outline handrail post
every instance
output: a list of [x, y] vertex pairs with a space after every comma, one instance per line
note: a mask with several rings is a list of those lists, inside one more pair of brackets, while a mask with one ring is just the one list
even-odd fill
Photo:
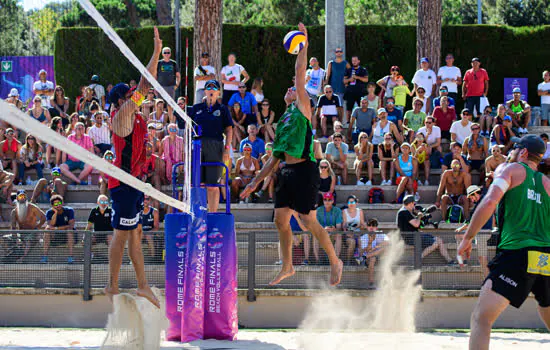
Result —
[[247, 301], [252, 302], [256, 301], [255, 287], [256, 285], [255, 279], [256, 267], [256, 236], [255, 232], [249, 232], [248, 237], [248, 255], [247, 274], [248, 272], [247, 281]]
[[84, 248], [83, 277], [83, 301], [92, 301], [91, 288], [91, 264], [92, 256], [91, 258], [92, 252], [92, 235], [91, 231], [84, 231]]

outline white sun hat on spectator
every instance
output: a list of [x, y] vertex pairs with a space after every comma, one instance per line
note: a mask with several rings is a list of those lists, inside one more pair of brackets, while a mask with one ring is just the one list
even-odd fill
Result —
[[12, 88], [9, 93], [8, 97], [18, 97], [19, 95], [19, 93], [17, 89], [16, 88]]

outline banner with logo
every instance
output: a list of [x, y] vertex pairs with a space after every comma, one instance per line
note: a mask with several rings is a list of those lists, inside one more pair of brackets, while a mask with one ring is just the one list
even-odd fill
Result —
[[504, 78], [504, 103], [509, 100], [513, 99], [513, 92], [512, 92], [514, 88], [520, 88], [521, 92], [521, 100], [528, 101], [528, 78]]
[[39, 80], [39, 70], [44, 69], [47, 73], [47, 80], [52, 81], [55, 87], [54, 64], [53, 56], [0, 56], [0, 98], [6, 99], [12, 88], [16, 88], [20, 95], [20, 99], [26, 104], [32, 104], [33, 92], [33, 85], [35, 81]]

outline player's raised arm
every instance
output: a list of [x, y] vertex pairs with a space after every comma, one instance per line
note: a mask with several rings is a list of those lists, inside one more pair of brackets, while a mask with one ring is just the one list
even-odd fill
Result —
[[306, 40], [303, 49], [298, 53], [296, 61], [295, 70], [295, 78], [296, 76], [295, 84], [296, 92], [297, 106], [304, 116], [310, 120], [311, 120], [312, 116], [311, 107], [309, 96], [305, 88], [306, 82], [306, 73], [308, 62], [307, 56], [308, 42], [308, 37], [307, 30], [304, 24], [300, 23], [298, 27], [299, 30], [305, 34]]
[[[144, 77], [142, 77], [136, 89], [133, 94], [128, 93], [127, 95], [119, 97], [118, 101], [110, 101], [120, 107], [116, 114], [113, 118], [112, 123], [113, 132], [119, 136], [124, 137], [128, 136], [132, 132], [134, 121], [134, 115], [143, 101], [151, 85]], [[148, 70], [156, 79], [159, 56], [162, 50], [162, 41], [159, 35], [158, 28], [154, 26], [154, 52], [147, 66]]]

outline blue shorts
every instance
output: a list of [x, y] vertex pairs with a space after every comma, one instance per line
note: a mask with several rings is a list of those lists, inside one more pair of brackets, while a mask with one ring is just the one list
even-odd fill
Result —
[[137, 228], [140, 221], [140, 212], [143, 207], [143, 193], [125, 184], [120, 184], [119, 186], [110, 190], [112, 202], [112, 208], [113, 212], [111, 222], [114, 229], [127, 231], [132, 230]]
[[82, 161], [75, 161], [68, 159], [67, 158], [65, 165], [66, 163], [70, 171], [77, 169], [83, 170], [85, 165], [86, 164]]

